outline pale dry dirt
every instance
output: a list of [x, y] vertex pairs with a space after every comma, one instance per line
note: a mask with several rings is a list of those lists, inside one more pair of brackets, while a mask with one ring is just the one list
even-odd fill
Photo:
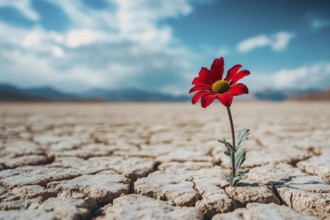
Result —
[[206, 109], [186, 103], [133, 103], [101, 104], [92, 103], [0, 104], [0, 219], [135, 219], [301, 219], [330, 219], [330, 103], [314, 102], [289, 102], [277, 103], [237, 102], [232, 105], [235, 129], [251, 128], [250, 138], [242, 145], [247, 151], [247, 159], [243, 167], [251, 169], [245, 179], [235, 187], [230, 187], [223, 176], [228, 172], [229, 162], [223, 152], [224, 148], [217, 140], [221, 138], [231, 139], [226, 109], [217, 102]]

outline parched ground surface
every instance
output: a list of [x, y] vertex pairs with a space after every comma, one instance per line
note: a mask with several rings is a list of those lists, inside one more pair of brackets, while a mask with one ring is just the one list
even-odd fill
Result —
[[235, 187], [230, 187], [223, 177], [228, 171], [229, 162], [223, 153], [224, 147], [216, 140], [223, 138], [231, 139], [226, 109], [218, 103], [206, 109], [186, 103], [172, 103], [154, 104], [150, 103], [132, 104], [0, 104], [0, 219], [173, 219], [330, 219], [330, 103], [242, 103], [232, 105], [234, 121], [236, 129], [251, 128], [250, 139], [242, 146], [247, 149], [247, 159], [243, 166], [250, 169], [246, 179]]

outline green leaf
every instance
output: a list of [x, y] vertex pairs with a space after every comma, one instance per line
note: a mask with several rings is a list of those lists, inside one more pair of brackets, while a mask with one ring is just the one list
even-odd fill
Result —
[[232, 153], [232, 145], [224, 139], [223, 140], [219, 140], [217, 141], [225, 145], [225, 149], [224, 153], [228, 156], [230, 157]]
[[245, 160], [245, 155], [243, 158], [242, 156], [239, 160], [235, 161], [235, 166], [236, 174], [238, 172], [242, 164]]
[[232, 187], [233, 185], [234, 187], [235, 183], [239, 182], [242, 178], [239, 176], [234, 177], [230, 175], [226, 175], [228, 176], [225, 176], [225, 178], [229, 183]]
[[224, 140], [218, 140], [219, 142], [225, 145], [225, 151], [224, 153], [229, 157], [231, 156], [232, 152], [232, 145], [227, 141], [225, 140], [227, 139], [222, 139]]
[[240, 158], [244, 157], [245, 150], [243, 149], [241, 149], [235, 152], [235, 160], [239, 160]]
[[242, 142], [248, 139], [249, 131], [249, 129], [238, 130], [237, 141], [237, 145], [233, 146], [228, 142], [224, 139], [223, 140], [219, 140], [219, 142], [225, 145], [225, 149], [224, 153], [231, 158], [235, 160], [234, 167], [236, 172], [233, 177], [229, 174], [225, 176], [226, 180], [233, 186], [238, 182], [243, 179], [244, 179], [244, 175], [249, 171], [248, 169], [240, 170], [240, 169], [246, 158], [246, 150], [244, 149], [240, 149], [241, 145]]
[[237, 140], [237, 146], [236, 144], [237, 149], [239, 148], [242, 142], [248, 139], [249, 131], [251, 130], [247, 129], [243, 129], [238, 131]]
[[246, 155], [246, 151], [243, 149], [240, 150], [235, 153], [235, 167], [236, 173], [238, 173], [240, 168], [240, 167], [245, 160]]
[[225, 146], [230, 148], [231, 149], [232, 149], [232, 145], [224, 139], [222, 140], [218, 140], [218, 142], [219, 142], [225, 145]]
[[235, 185], [235, 183], [240, 181], [241, 179], [241, 177], [239, 176], [237, 176], [233, 178], [233, 182]]
[[230, 157], [231, 155], [231, 149], [229, 147], [225, 146], [225, 150], [224, 153], [228, 156]]
[[242, 170], [238, 171], [238, 175], [242, 177], [247, 173], [250, 171], [247, 169], [244, 170]]

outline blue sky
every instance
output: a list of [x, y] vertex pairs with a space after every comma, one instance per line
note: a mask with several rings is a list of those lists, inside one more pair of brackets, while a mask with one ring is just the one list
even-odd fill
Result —
[[312, 88], [323, 89], [330, 86], [330, 2], [322, 0], [266, 0], [120, 0], [77, 0], [73, 1], [45, 0], [0, 0], [0, 83], [9, 83], [23, 87], [50, 86], [65, 91], [78, 92], [94, 88], [119, 89], [134, 88], [159, 91], [177, 94], [185, 94], [191, 86], [191, 82], [202, 66], [209, 67], [215, 57], [224, 56], [226, 69], [239, 62], [253, 74], [244, 80], [252, 92], [264, 89], [303, 89]]

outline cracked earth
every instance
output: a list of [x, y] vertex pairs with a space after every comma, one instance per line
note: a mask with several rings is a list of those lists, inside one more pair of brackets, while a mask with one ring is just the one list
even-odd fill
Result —
[[0, 105], [0, 219], [94, 219], [98, 220], [113, 219], [208, 219], [216, 220], [231, 219], [330, 219], [330, 103], [245, 103], [234, 103], [232, 109], [236, 129], [251, 128], [250, 139], [242, 145], [247, 151], [247, 159], [243, 167], [251, 169], [245, 179], [235, 187], [230, 186], [223, 176], [229, 171], [229, 162], [223, 152], [224, 148], [217, 140], [224, 137], [230, 140], [230, 132], [226, 109], [218, 104], [205, 109], [185, 103], [169, 104], [154, 104], [150, 103], [136, 104], [4, 104]]

